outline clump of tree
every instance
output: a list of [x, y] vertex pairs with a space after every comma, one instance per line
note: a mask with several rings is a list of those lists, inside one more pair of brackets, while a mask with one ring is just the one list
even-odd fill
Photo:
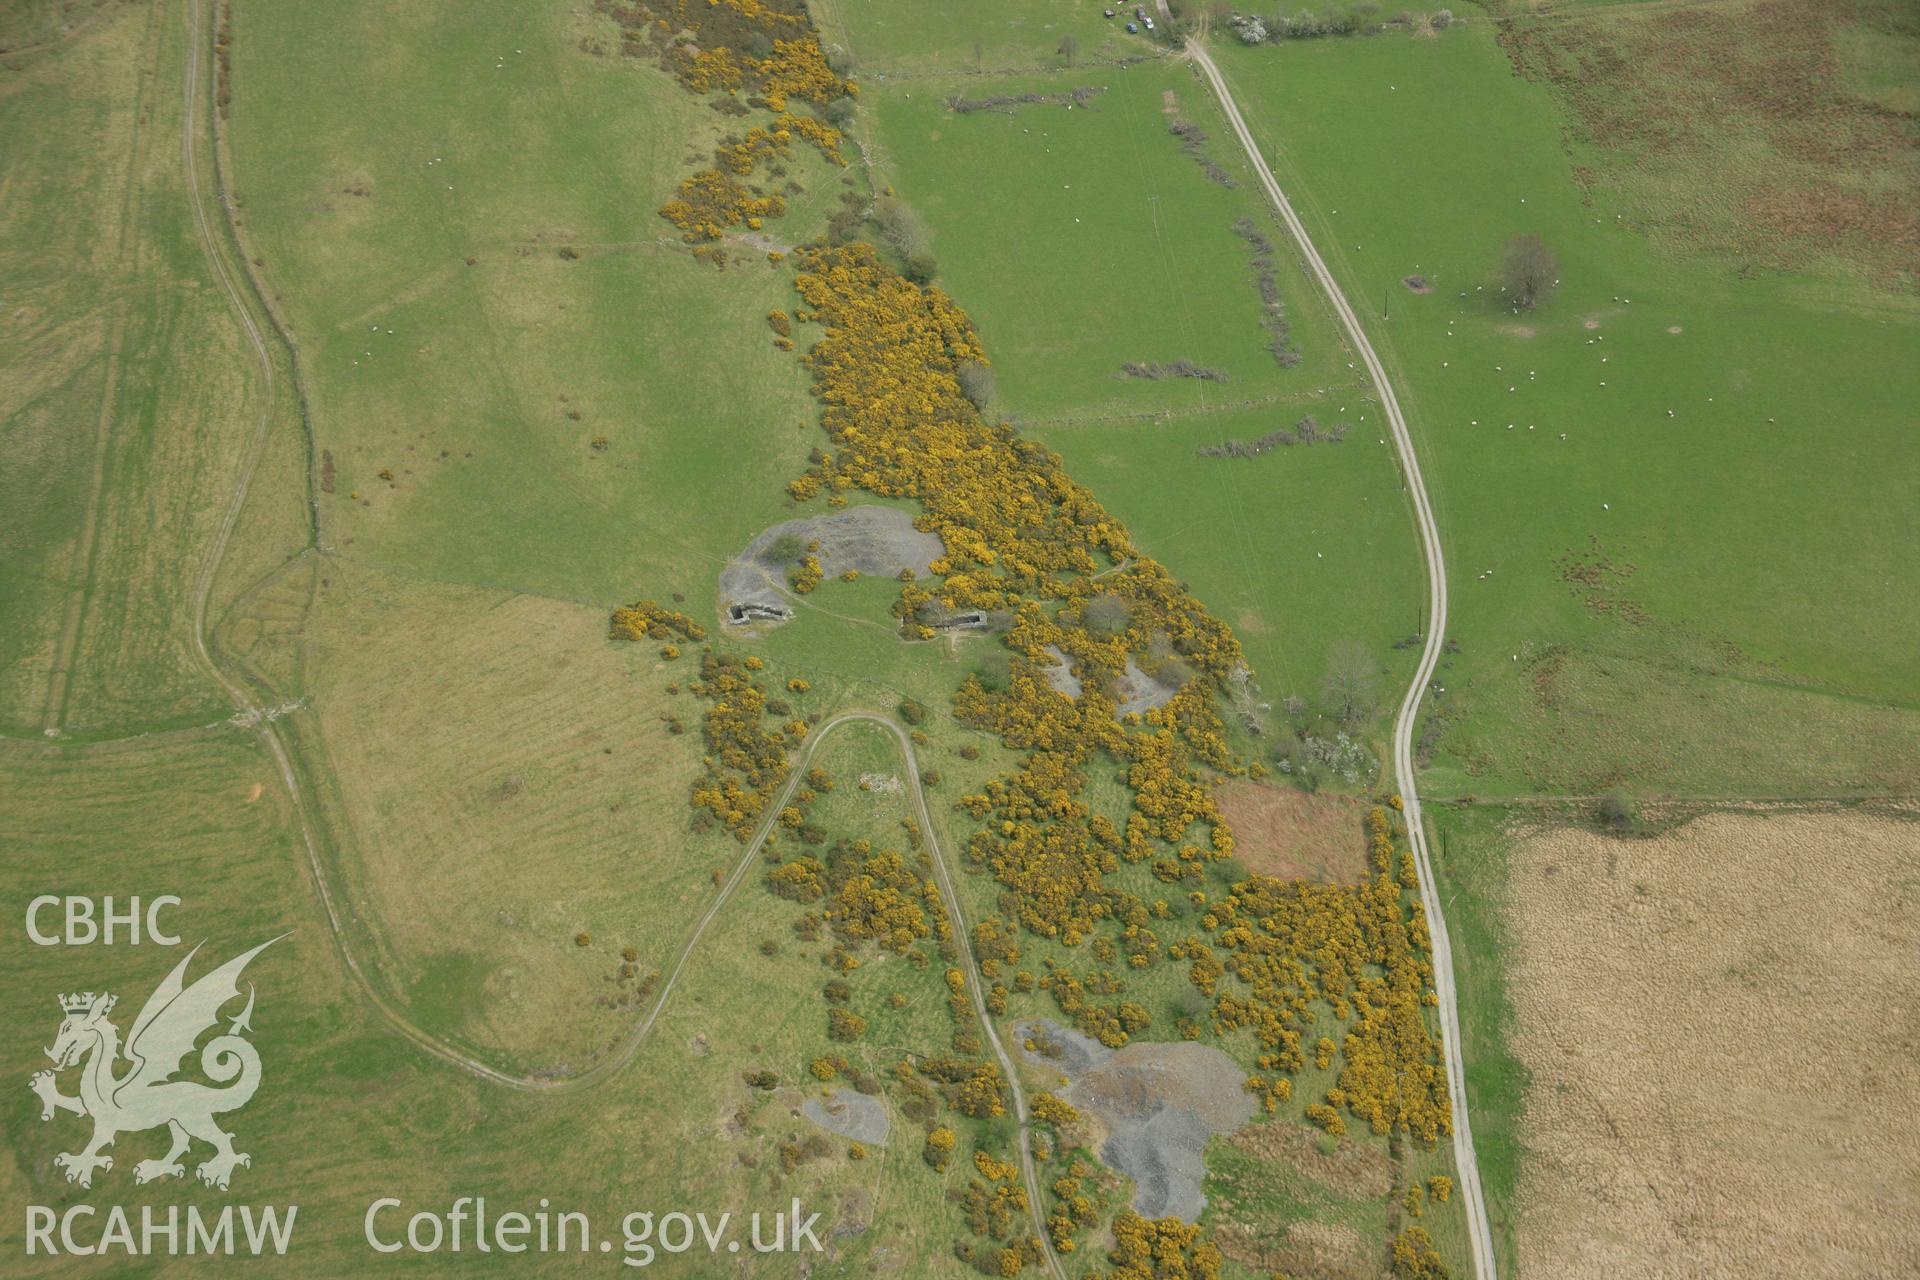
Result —
[[817, 555], [809, 553], [804, 556], [789, 574], [789, 582], [794, 591], [800, 594], [810, 593], [823, 579], [824, 573], [822, 565]]
[[923, 1156], [927, 1163], [937, 1170], [945, 1170], [957, 1144], [957, 1135], [951, 1128], [940, 1126], [929, 1131], [926, 1137], [923, 1150]]
[[1114, 1267], [1111, 1280], [1156, 1280], [1160, 1277], [1177, 1276], [1200, 1280], [1214, 1280], [1225, 1260], [1217, 1247], [1205, 1238], [1202, 1227], [1170, 1217], [1149, 1220], [1127, 1208], [1115, 1216], [1112, 1224], [1113, 1246], [1108, 1256]]
[[1382, 668], [1371, 652], [1363, 645], [1353, 641], [1342, 641], [1330, 650], [1327, 668], [1322, 680], [1322, 699], [1328, 713], [1346, 724], [1354, 724], [1366, 720], [1377, 706]]
[[1196, 124], [1184, 119], [1175, 119], [1169, 126], [1169, 132], [1180, 139], [1183, 152], [1196, 162], [1212, 181], [1224, 187], [1234, 188], [1238, 185], [1228, 172], [1212, 159], [1205, 148], [1208, 138], [1207, 133]]
[[1104, 638], [1122, 635], [1130, 625], [1133, 611], [1125, 599], [1114, 595], [1098, 595], [1089, 599], [1081, 609], [1081, 624], [1093, 635]]
[[1640, 815], [1638, 805], [1630, 796], [1616, 789], [1602, 796], [1597, 803], [1597, 816], [1601, 825], [1609, 831], [1618, 834], [1628, 834], [1638, 830], [1640, 823]]
[[896, 197], [886, 196], [875, 202], [870, 217], [883, 242], [899, 256], [905, 267], [905, 274], [916, 283], [925, 284], [937, 274], [937, 263], [931, 249], [930, 234], [917, 214], [907, 205]]
[[1500, 286], [1518, 309], [1535, 309], [1558, 284], [1558, 265], [1554, 256], [1538, 235], [1528, 234], [1514, 237], [1506, 245], [1500, 268]]
[[1256, 287], [1262, 302], [1262, 324], [1270, 334], [1269, 350], [1281, 368], [1290, 368], [1300, 364], [1301, 356], [1291, 342], [1290, 324], [1277, 282], [1274, 248], [1270, 240], [1261, 232], [1251, 218], [1242, 216], [1234, 225], [1235, 233], [1248, 243], [1253, 252], [1251, 261]]
[[956, 375], [962, 393], [978, 409], [984, 409], [994, 396], [996, 387], [994, 375], [989, 365], [983, 360], [966, 360], [956, 366]]
[[690, 686], [692, 693], [709, 703], [703, 727], [708, 753], [705, 773], [692, 787], [692, 802], [745, 841], [760, 813], [787, 772], [787, 750], [805, 739], [808, 727], [797, 719], [774, 731], [763, 725], [770, 709], [765, 688], [751, 675], [765, 666], [761, 659], [708, 652], [702, 656], [701, 679]]
[[1244, 458], [1261, 456], [1277, 447], [1314, 444], [1324, 440], [1335, 442], [1344, 439], [1348, 425], [1341, 421], [1330, 428], [1322, 428], [1314, 415], [1308, 414], [1298, 421], [1292, 429], [1281, 428], [1250, 441], [1242, 440], [1228, 440], [1212, 445], [1200, 446], [1195, 452], [1202, 457], [1229, 457]]
[[797, 562], [811, 550], [809, 540], [795, 532], [785, 532], [775, 537], [758, 557], [772, 564], [789, 565]]
[[998, 95], [974, 99], [957, 94], [949, 96], [944, 102], [948, 109], [958, 114], [966, 114], [990, 110], [1012, 115], [1014, 107], [1029, 105], [1047, 105], [1082, 106], [1096, 95], [1105, 91], [1105, 86], [1080, 86], [1060, 94], [1026, 93], [1014, 95]]
[[[1245, 45], [1352, 35], [1376, 35], [1391, 27], [1409, 28], [1421, 21], [1411, 11], [1401, 11], [1388, 18], [1380, 18], [1380, 5], [1372, 0], [1359, 0], [1349, 4], [1330, 4], [1318, 13], [1305, 7], [1288, 16], [1283, 10], [1265, 18], [1236, 12], [1229, 6], [1221, 5], [1214, 18], [1216, 25], [1225, 25]], [[1452, 13], [1443, 8], [1424, 20], [1432, 30], [1443, 30], [1452, 23]]]

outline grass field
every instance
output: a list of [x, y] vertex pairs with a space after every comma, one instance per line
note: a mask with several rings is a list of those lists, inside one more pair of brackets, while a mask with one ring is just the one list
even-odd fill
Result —
[[1506, 898], [1511, 840], [1506, 828], [1512, 816], [1506, 809], [1490, 804], [1430, 806], [1434, 865], [1452, 939], [1468, 1100], [1484, 1196], [1503, 1274], [1511, 1273], [1514, 1260], [1514, 1220], [1518, 1181], [1526, 1159], [1520, 1131], [1530, 1079], [1526, 1066], [1513, 1054], [1514, 1012], [1509, 986], [1513, 939]]
[[[1412, 423], [1446, 550], [1453, 593], [1449, 633], [1462, 647], [1442, 671], [1423, 791], [1464, 798], [1634, 791], [1686, 795], [1911, 793], [1920, 774], [1920, 718], [1911, 702], [1919, 611], [1900, 562], [1915, 533], [1915, 509], [1895, 477], [1910, 469], [1916, 312], [1910, 297], [1841, 273], [1752, 273], [1695, 245], [1649, 242], [1629, 197], [1569, 163], [1558, 105], [1546, 87], [1515, 77], [1489, 23], [1474, 21], [1428, 40], [1393, 36], [1242, 50], [1215, 41], [1216, 55], [1289, 194], [1370, 329]], [[1538, 1158], [1523, 1138], [1531, 1064], [1515, 1053], [1507, 809], [1468, 805], [1430, 809], [1459, 981], [1470, 1104], [1480, 1165], [1505, 1269], [1513, 1269], [1518, 1188]], [[1540, 234], [1559, 259], [1560, 288], [1538, 312], [1515, 314], [1492, 296], [1501, 245], [1521, 233]], [[1412, 296], [1396, 282], [1418, 271], [1435, 292]]]
[[187, 31], [177, 11], [113, 9], [95, 18], [73, 39], [13, 59], [0, 91], [0, 126], [11, 139], [0, 260], [6, 339], [0, 353], [0, 733], [94, 737], [209, 722], [227, 713], [226, 701], [192, 655], [193, 591], [262, 408], [263, 387], [222, 294], [215, 288], [189, 221], [180, 164], [181, 102], [176, 71]]
[[[605, 33], [520, 6], [496, 5], [485, 13], [333, 14], [265, 3], [234, 14], [234, 86], [246, 101], [229, 126], [246, 237], [302, 351], [313, 414], [333, 468], [321, 495], [323, 539], [336, 553], [435, 579], [519, 590], [598, 604], [710, 578], [711, 572], [783, 507], [783, 481], [803, 464], [812, 416], [801, 371], [767, 342], [744, 341], [789, 288], [762, 263], [734, 268], [721, 287], [654, 216], [687, 165], [727, 122], [649, 67], [575, 47]], [[810, 205], [834, 199], [839, 178], [823, 166], [795, 164], [809, 191], [788, 221], [805, 229]]]
[[[434, 1032], [534, 1070], [590, 1059], [633, 1011], [600, 1003], [610, 955], [631, 944], [648, 968], [663, 964], [729, 848], [688, 835], [685, 797], [698, 749], [665, 728], [667, 676], [603, 640], [609, 606], [684, 589], [695, 616], [710, 616], [717, 568], [787, 506], [781, 484], [804, 464], [813, 411], [792, 358], [739, 335], [765, 334], [764, 311], [789, 302], [788, 285], [759, 261], [720, 276], [689, 258], [654, 214], [702, 138], [717, 137], [724, 121], [651, 68], [589, 51], [606, 45], [600, 19], [501, 6], [488, 15], [329, 15], [267, 5], [233, 13], [233, 112], [225, 127], [242, 236], [300, 356], [311, 421], [321, 557], [249, 587], [220, 636], [275, 697], [308, 699], [295, 724], [362, 935], [400, 999]], [[795, 223], [840, 191], [838, 174], [799, 163]]]
[[846, 49], [868, 77], [887, 80], [964, 75], [988, 77], [1060, 68], [1066, 64], [1060, 42], [1070, 36], [1076, 43], [1075, 66], [1095, 66], [1160, 54], [1161, 49], [1143, 38], [1125, 36], [1121, 23], [1102, 18], [1106, 4], [1090, 0], [1062, 0], [1036, 5], [1014, 0], [988, 0], [962, 5], [943, 5], [924, 0], [819, 0], [808, 7], [830, 44]]
[[[1738, 273], [1722, 259], [1664, 255], [1614, 221], [1617, 203], [1574, 182], [1548, 92], [1513, 76], [1488, 24], [1478, 22], [1431, 40], [1392, 36], [1220, 52], [1219, 60], [1332, 267], [1366, 310], [1421, 447], [1454, 586], [1450, 632], [1464, 648], [1445, 682], [1448, 723], [1428, 784], [1441, 793], [1489, 795], [1629, 786], [1691, 794], [1908, 792], [1920, 774], [1920, 718], [1913, 707], [1920, 600], [1899, 587], [1917, 516], [1901, 478], [1911, 467], [1916, 384], [1909, 353], [1920, 317], [1910, 298], [1835, 277]], [[1492, 297], [1495, 264], [1506, 239], [1537, 232], [1559, 258], [1561, 286], [1539, 311], [1517, 316]], [[1394, 282], [1418, 270], [1435, 292], [1412, 297]]]
[[[667, 679], [651, 650], [607, 643], [603, 610], [531, 597], [401, 580], [335, 561], [329, 563], [305, 642], [310, 656], [305, 689], [319, 711], [327, 772], [335, 778], [351, 840], [341, 862], [365, 898], [363, 917], [380, 923], [380, 947], [420, 1026], [497, 1054], [517, 1069], [555, 1071], [590, 1060], [636, 1016], [627, 986], [608, 984], [629, 946], [642, 973], [668, 967], [714, 890], [711, 873], [739, 856], [733, 840], [688, 832], [684, 799], [698, 763], [662, 730], [666, 715], [693, 711], [662, 691]], [[441, 673], [430, 681], [419, 674], [428, 653]]]
[[[995, 409], [1062, 454], [1072, 472], [1127, 522], [1141, 546], [1189, 583], [1211, 610], [1235, 627], [1266, 698], [1316, 700], [1332, 646], [1357, 642], [1381, 660], [1390, 685], [1412, 660], [1390, 646], [1422, 626], [1409, 514], [1378, 417], [1327, 308], [1256, 189], [1211, 98], [1190, 70], [1166, 60], [1121, 67], [1097, 64], [977, 77], [953, 69], [869, 82], [864, 138], [880, 185], [893, 188], [928, 223], [942, 283], [971, 314], [996, 367]], [[955, 49], [937, 39], [941, 5], [889, 6], [890, 19], [860, 5], [828, 7], [827, 36], [877, 64]], [[1275, 247], [1274, 282], [1300, 363], [1283, 369], [1268, 351], [1249, 245], [1233, 228], [1244, 217]], [[1254, 440], [1308, 416], [1348, 429], [1341, 443], [1279, 449], [1255, 458], [1201, 458], [1200, 447]], [[1051, 102], [957, 114], [948, 98], [1062, 94], [1083, 87], [1103, 90], [1073, 110]], [[1180, 359], [1226, 372], [1228, 381], [1123, 379], [1123, 363]], [[1168, 129], [1178, 119], [1208, 135], [1201, 152], [1236, 185], [1216, 183]], [[964, 19], [992, 23], [998, 8]]]

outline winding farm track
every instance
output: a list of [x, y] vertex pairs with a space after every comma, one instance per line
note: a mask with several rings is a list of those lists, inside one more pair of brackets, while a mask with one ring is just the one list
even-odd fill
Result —
[[973, 953], [965, 917], [946, 862], [938, 846], [910, 736], [898, 723], [880, 716], [852, 713], [838, 719], [865, 719], [885, 726], [892, 734], [904, 756], [917, 820], [932, 851], [932, 861], [945, 904], [956, 950], [961, 959], [975, 1012], [1004, 1076], [1015, 1105], [1020, 1163], [1033, 1225], [1047, 1267], [1056, 1280], [1065, 1280], [1065, 1272], [1054, 1250], [1045, 1220], [1031, 1149], [1029, 1108], [1013, 1061], [1003, 1045], [984, 1002], [984, 983]]
[[1451, 949], [1431, 861], [1417, 788], [1413, 742], [1419, 706], [1432, 679], [1444, 644], [1448, 597], [1444, 558], [1436, 525], [1409, 430], [1383, 366], [1358, 319], [1265, 161], [1222, 75], [1198, 39], [1186, 43], [1187, 54], [1204, 75], [1270, 199], [1333, 308], [1378, 391], [1413, 505], [1429, 584], [1428, 617], [1422, 652], [1410, 685], [1398, 709], [1392, 736], [1393, 769], [1403, 804], [1409, 842], [1416, 861], [1423, 909], [1429, 927], [1453, 1123], [1453, 1146], [1477, 1280], [1496, 1280], [1497, 1266], [1469, 1119]]

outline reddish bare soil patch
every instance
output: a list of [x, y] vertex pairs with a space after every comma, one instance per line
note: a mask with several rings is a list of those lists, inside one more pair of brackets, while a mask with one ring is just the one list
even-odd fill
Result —
[[1362, 1238], [1354, 1229], [1340, 1224], [1308, 1220], [1296, 1222], [1277, 1232], [1265, 1225], [1219, 1224], [1214, 1239], [1226, 1257], [1257, 1273], [1322, 1280], [1371, 1280], [1388, 1274], [1382, 1260], [1384, 1250]]
[[1511, 864], [1513, 1051], [1529, 1069], [1515, 1233], [1520, 1273], [1579, 1280], [1629, 1277], [1795, 1276], [1798, 1280], [1920, 1274], [1920, 822], [1843, 811], [1809, 814], [1716, 813], [1656, 839], [1615, 839], [1584, 830], [1539, 831], [1516, 841]]
[[1218, 788], [1217, 799], [1236, 840], [1236, 857], [1252, 871], [1284, 879], [1300, 878], [1329, 883], [1354, 883], [1367, 872], [1362, 826], [1363, 805], [1352, 797], [1306, 793], [1284, 787], [1236, 780]]
[[1248, 1126], [1233, 1135], [1228, 1141], [1241, 1152], [1268, 1161], [1285, 1164], [1347, 1198], [1359, 1200], [1384, 1198], [1392, 1189], [1395, 1175], [1391, 1156], [1380, 1144], [1344, 1141], [1330, 1154], [1324, 1154], [1317, 1148], [1318, 1131], [1290, 1118]]
[[1499, 38], [1520, 73], [1552, 86], [1573, 113], [1580, 135], [1615, 156], [1597, 172], [1577, 168], [1576, 177], [1616, 187], [1631, 198], [1658, 234], [1693, 249], [1734, 255], [1768, 267], [1798, 268], [1817, 255], [1835, 255], [1859, 266], [1884, 285], [1912, 278], [1920, 264], [1920, 167], [1914, 164], [1912, 115], [1853, 91], [1847, 48], [1887, 31], [1887, 15], [1844, 0], [1731, 0], [1710, 5], [1596, 6], [1591, 13], [1570, 9], [1535, 18], [1515, 13], [1501, 20]]

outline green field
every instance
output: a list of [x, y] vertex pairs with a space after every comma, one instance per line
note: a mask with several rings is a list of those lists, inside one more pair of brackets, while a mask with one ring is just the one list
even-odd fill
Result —
[[[1428, 785], [1442, 794], [1595, 793], [1617, 785], [1695, 795], [1910, 793], [1920, 770], [1920, 718], [1913, 707], [1920, 601], [1900, 587], [1918, 513], [1907, 487], [1920, 387], [1909, 359], [1920, 318], [1911, 298], [1836, 276], [1740, 274], [1720, 259], [1662, 254], [1616, 222], [1605, 189], [1582, 199], [1546, 91], [1512, 75], [1485, 22], [1427, 40], [1387, 37], [1218, 52], [1222, 67], [1328, 262], [1362, 305], [1416, 433], [1454, 587], [1449, 632], [1463, 646], [1442, 703], [1449, 717]], [[1561, 286], [1539, 311], [1517, 316], [1490, 295], [1501, 245], [1521, 233], [1539, 234], [1559, 258]], [[1569, 555], [1600, 570], [1597, 585], [1568, 580]], [[1418, 271], [1434, 286], [1430, 296], [1410, 296], [1396, 281]]]
[[[789, 288], [763, 263], [736, 268], [720, 280], [681, 251], [652, 211], [670, 195], [688, 154], [698, 154], [726, 122], [646, 68], [575, 47], [604, 33], [594, 24], [508, 4], [478, 12], [343, 15], [269, 4], [235, 13], [233, 80], [248, 109], [234, 113], [229, 132], [245, 233], [302, 353], [308, 397], [335, 474], [320, 496], [323, 541], [332, 553], [430, 578], [517, 590], [599, 605], [649, 591], [706, 590], [713, 570], [781, 509], [783, 481], [803, 464], [812, 413], [792, 359], [746, 337]], [[806, 227], [809, 207], [834, 198], [838, 178], [819, 165], [789, 222]]]
[[[1152, 62], [980, 77], [928, 75], [870, 86], [867, 143], [879, 184], [893, 188], [928, 223], [942, 283], [973, 317], [996, 369], [996, 409], [1061, 453], [1072, 471], [1126, 521], [1143, 548], [1187, 581], [1211, 610], [1234, 626], [1266, 699], [1316, 702], [1331, 649], [1342, 642], [1361, 644], [1387, 668], [1390, 686], [1412, 660], [1390, 646], [1422, 627], [1409, 513], [1378, 415], [1328, 310], [1257, 191], [1205, 86], [1183, 65]], [[1283, 369], [1268, 351], [1248, 245], [1233, 228], [1244, 217], [1275, 246], [1275, 281], [1300, 363]], [[1200, 447], [1257, 439], [1307, 416], [1348, 429], [1340, 443], [1279, 449], [1255, 458], [1199, 457]], [[1069, 93], [1084, 86], [1103, 90], [1076, 109], [1049, 103], [957, 114], [947, 99]], [[1123, 363], [1182, 359], [1226, 372], [1228, 381], [1124, 379]], [[906, 36], [846, 5], [827, 31], [857, 50]], [[1178, 118], [1205, 132], [1204, 152], [1237, 186], [1215, 183], [1167, 129]]]
[[829, 44], [847, 49], [868, 79], [888, 80], [959, 74], [990, 76], [1063, 67], [1062, 39], [1071, 37], [1076, 43], [1075, 66], [1096, 66], [1157, 55], [1162, 50], [1141, 37], [1126, 37], [1119, 22], [1102, 18], [1106, 4], [1090, 0], [1052, 0], [1037, 5], [1016, 0], [987, 0], [961, 5], [943, 5], [914, 0], [899, 4], [881, 0], [823, 0], [808, 7]]

